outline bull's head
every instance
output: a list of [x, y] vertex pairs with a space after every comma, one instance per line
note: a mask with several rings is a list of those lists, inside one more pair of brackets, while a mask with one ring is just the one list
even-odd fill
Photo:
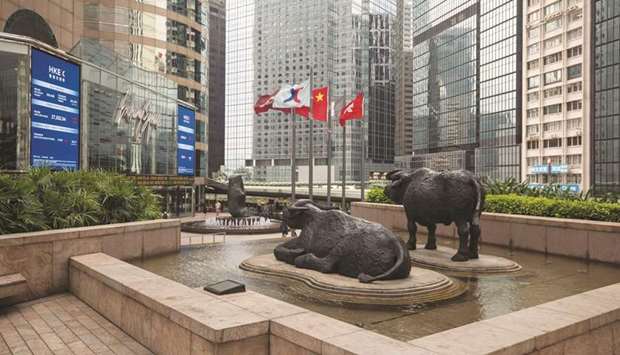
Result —
[[384, 191], [385, 195], [393, 201], [398, 204], [402, 204], [405, 193], [410, 181], [411, 174], [404, 172], [401, 170], [395, 170], [388, 173], [387, 177], [391, 182], [385, 187]]
[[323, 211], [334, 209], [337, 209], [334, 207], [326, 207], [315, 204], [313, 201], [306, 199], [300, 199], [302, 200], [297, 200], [294, 204], [286, 208], [283, 212], [283, 218], [289, 227], [297, 229], [302, 229], [307, 223], [313, 214]]

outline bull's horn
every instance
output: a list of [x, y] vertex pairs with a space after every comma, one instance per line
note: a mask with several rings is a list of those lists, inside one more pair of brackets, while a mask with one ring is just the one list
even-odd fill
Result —
[[295, 207], [291, 206], [286, 208], [290, 211], [297, 212], [305, 211], [309, 209], [310, 208], [303, 206], [305, 207]]
[[402, 171], [401, 169], [397, 169], [389, 172], [388, 173], [386, 176], [386, 179], [392, 180], [392, 176], [393, 177], [399, 178], [402, 173]]

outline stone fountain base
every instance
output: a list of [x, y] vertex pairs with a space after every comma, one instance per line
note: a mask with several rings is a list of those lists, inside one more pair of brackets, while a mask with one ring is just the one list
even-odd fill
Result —
[[276, 260], [272, 253], [249, 258], [240, 265], [240, 269], [273, 277], [297, 281], [288, 289], [302, 297], [311, 298], [322, 302], [358, 305], [387, 306], [409, 306], [417, 304], [436, 302], [457, 297], [464, 293], [466, 289], [461, 283], [437, 272], [417, 267], [412, 268], [411, 274], [407, 279], [383, 281], [376, 281], [372, 283], [364, 284], [355, 279], [336, 274], [326, 274], [313, 270], [296, 268], [295, 266]]
[[424, 249], [424, 245], [418, 244], [416, 250], [409, 251], [413, 265], [444, 271], [472, 274], [487, 274], [510, 273], [520, 271], [521, 267], [518, 263], [502, 257], [480, 254], [478, 259], [474, 259], [464, 262], [452, 262], [451, 257], [457, 253], [456, 249], [438, 246], [437, 250], [430, 250]]
[[228, 216], [223, 216], [216, 219], [211, 219], [204, 221], [198, 221], [183, 223], [180, 228], [184, 232], [202, 234], [222, 233], [233, 234], [265, 234], [276, 233], [280, 231], [280, 226], [281, 222], [278, 220], [266, 219], [259, 217], [247, 217], [235, 218]]

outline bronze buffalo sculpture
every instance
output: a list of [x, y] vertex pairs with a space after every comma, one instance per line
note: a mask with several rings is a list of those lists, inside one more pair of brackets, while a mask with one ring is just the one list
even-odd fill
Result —
[[232, 217], [237, 218], [245, 217], [249, 215], [248, 210], [246, 206], [246, 196], [242, 176], [238, 175], [229, 178], [228, 185], [227, 197], [228, 203], [228, 210]]
[[407, 249], [401, 239], [382, 225], [351, 216], [333, 208], [320, 207], [309, 200], [298, 200], [284, 211], [284, 219], [291, 228], [302, 229], [299, 236], [277, 246], [273, 251], [276, 259], [298, 267], [316, 270], [325, 273], [336, 273], [357, 279], [364, 284], [377, 280], [386, 280], [407, 278], [410, 274], [411, 264]]
[[438, 172], [425, 168], [421, 168], [410, 172], [398, 170], [390, 172], [386, 177], [392, 181], [385, 189], [385, 194], [395, 202], [404, 206], [408, 222], [408, 229], [410, 236], [407, 245], [409, 249], [414, 250], [416, 246], [417, 223], [428, 228], [428, 238], [425, 248], [433, 250], [437, 248], [435, 234], [437, 222], [449, 225], [454, 222], [457, 226], [459, 238], [459, 248], [456, 254], [452, 257], [452, 261], [465, 261], [478, 258], [478, 244], [481, 232], [480, 225], [481, 212], [484, 206], [485, 190], [479, 179], [469, 171], [463, 170]]

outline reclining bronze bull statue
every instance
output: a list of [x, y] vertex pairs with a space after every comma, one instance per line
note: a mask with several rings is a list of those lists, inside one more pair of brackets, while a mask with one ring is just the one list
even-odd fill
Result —
[[480, 225], [480, 218], [485, 198], [485, 190], [479, 179], [469, 171], [463, 170], [438, 172], [425, 168], [421, 168], [410, 172], [405, 172], [398, 170], [390, 172], [386, 177], [392, 181], [385, 189], [385, 194], [393, 201], [404, 206], [408, 221], [408, 229], [410, 236], [407, 245], [410, 250], [416, 250], [416, 241], [417, 223], [428, 228], [428, 238], [425, 248], [433, 250], [437, 248], [435, 234], [437, 222], [449, 225], [454, 222], [458, 228], [459, 242], [459, 248], [456, 254], [452, 257], [452, 261], [465, 261], [478, 258], [478, 244], [481, 232]]
[[274, 250], [275, 259], [303, 268], [311, 269], [326, 273], [336, 273], [357, 279], [364, 284], [377, 280], [403, 279], [409, 276], [411, 268], [411, 262], [406, 247], [401, 239], [382, 225], [351, 216], [336, 209], [321, 207], [308, 200], [299, 200], [284, 211], [284, 219], [291, 228], [302, 229], [299, 236], [277, 246]]

